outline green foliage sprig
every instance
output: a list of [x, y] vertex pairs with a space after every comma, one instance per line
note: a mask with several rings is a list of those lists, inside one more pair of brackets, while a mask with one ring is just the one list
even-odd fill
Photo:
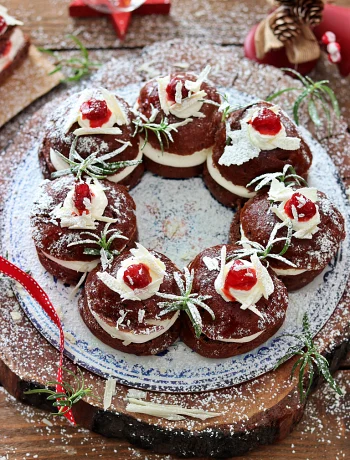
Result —
[[339, 104], [333, 90], [328, 85], [330, 80], [323, 80], [316, 82], [307, 76], [303, 76], [298, 72], [293, 69], [287, 68], [280, 69], [292, 73], [300, 80], [304, 87], [288, 87], [274, 93], [266, 98], [267, 101], [271, 101], [285, 93], [295, 91], [299, 91], [300, 93], [294, 102], [292, 110], [294, 119], [297, 125], [299, 125], [299, 111], [300, 107], [303, 102], [307, 104], [309, 116], [313, 123], [317, 126], [322, 126], [322, 120], [319, 113], [319, 107], [321, 107], [327, 119], [329, 134], [331, 131], [331, 127], [332, 115], [330, 109], [331, 106], [335, 114], [339, 117], [340, 113]]
[[[299, 350], [300, 346], [291, 347], [285, 356], [279, 360], [274, 369], [276, 369], [282, 364], [294, 356], [301, 356], [293, 365], [290, 378], [292, 379], [297, 368], [299, 365], [298, 384], [299, 393], [301, 402], [305, 401], [311, 389], [315, 373], [315, 367], [324, 378], [334, 391], [335, 391], [340, 395], [344, 394], [331, 375], [328, 362], [325, 357], [321, 355], [313, 341], [308, 315], [305, 313], [303, 320], [303, 334], [284, 334], [284, 336], [289, 336], [297, 338], [303, 343], [305, 349]], [[306, 373], [308, 374], [309, 381], [306, 391], [304, 391], [303, 381]]]
[[120, 161], [114, 162], [108, 162], [106, 161], [121, 153], [131, 144], [130, 143], [120, 141], [123, 145], [119, 149], [97, 157], [98, 151], [90, 155], [84, 160], [76, 150], [77, 138], [75, 138], [70, 148], [69, 157], [67, 158], [55, 149], [55, 153], [69, 166], [67, 169], [56, 171], [50, 175], [54, 178], [69, 174], [74, 174], [79, 179], [85, 174], [96, 179], [104, 179], [108, 176], [116, 173], [120, 169], [125, 167], [137, 165], [143, 161], [141, 160]]
[[70, 82], [77, 81], [84, 77], [88, 75], [94, 70], [98, 69], [101, 65], [100, 63], [90, 60], [88, 50], [78, 38], [76, 35], [68, 35], [67, 37], [73, 41], [78, 47], [80, 52], [80, 57], [70, 58], [62, 58], [55, 52], [49, 49], [43, 48], [37, 48], [42, 52], [50, 55], [55, 58], [55, 63], [54, 61], [55, 68], [48, 74], [51, 75], [60, 71], [66, 68], [70, 69], [73, 74], [63, 79], [62, 82]]
[[118, 229], [109, 229], [110, 223], [109, 221], [101, 232], [100, 236], [95, 234], [91, 232], [85, 231], [79, 234], [84, 235], [91, 237], [90, 239], [86, 239], [77, 241], [70, 243], [67, 247], [83, 244], [97, 244], [100, 248], [85, 248], [83, 253], [89, 255], [99, 256], [101, 260], [103, 271], [110, 265], [114, 258], [116, 256], [120, 254], [120, 252], [116, 250], [112, 250], [111, 247], [112, 244], [115, 239], [123, 239], [128, 240], [128, 238], [120, 233]]
[[156, 123], [155, 120], [160, 110], [154, 108], [151, 104], [152, 110], [150, 117], [148, 118], [144, 115], [140, 113], [136, 113], [137, 117], [133, 122], [135, 125], [134, 137], [138, 133], [144, 133], [145, 138], [142, 146], [141, 147], [142, 151], [148, 142], [148, 138], [149, 132], [153, 132], [156, 136], [160, 146], [161, 152], [164, 153], [164, 141], [168, 147], [169, 146], [169, 142], [173, 142], [173, 138], [171, 132], [178, 132], [177, 127], [183, 126], [192, 121], [191, 117], [183, 121], [178, 123], [169, 123], [167, 116], [161, 119], [160, 123]]
[[[293, 267], [297, 266], [283, 256], [287, 251], [291, 243], [291, 239], [293, 234], [293, 229], [291, 221], [287, 221], [276, 224], [271, 233], [266, 247], [256, 242], [244, 239], [237, 242], [237, 244], [242, 245], [242, 249], [235, 250], [232, 256], [228, 257], [227, 260], [231, 260], [233, 259], [237, 260], [244, 257], [248, 257], [254, 254], [256, 254], [260, 260], [264, 260], [268, 258], [273, 258]], [[282, 249], [279, 254], [275, 254], [271, 253], [272, 250], [275, 244], [280, 241], [284, 241], [284, 245]], [[278, 230], [286, 226], [287, 226], [287, 237], [282, 237], [276, 238]]]
[[174, 278], [180, 290], [180, 295], [176, 295], [158, 292], [156, 295], [169, 301], [157, 303], [163, 309], [159, 315], [160, 316], [164, 316], [170, 312], [182, 310], [186, 312], [190, 319], [195, 331], [196, 337], [199, 338], [202, 332], [202, 325], [203, 327], [201, 316], [197, 308], [200, 307], [207, 311], [211, 316], [214, 321], [215, 319], [215, 315], [211, 308], [203, 302], [211, 298], [209, 295], [200, 295], [197, 293], [192, 293], [192, 289], [194, 276], [194, 271], [189, 271], [186, 267], [184, 271], [185, 283], [179, 273], [175, 272], [174, 274]]
[[80, 375], [77, 375], [71, 371], [63, 367], [62, 369], [73, 377], [73, 381], [72, 385], [66, 382], [60, 383], [56, 381], [51, 381], [47, 382], [47, 386], [52, 386], [61, 385], [65, 392], [57, 392], [48, 388], [28, 390], [23, 393], [27, 395], [36, 394], [48, 394], [47, 400], [51, 402], [53, 407], [57, 408], [58, 412], [51, 414], [57, 416], [62, 416], [68, 412], [72, 407], [76, 403], [86, 396], [91, 396], [96, 399], [92, 392], [91, 388], [85, 386], [85, 382], [83, 374], [79, 367], [77, 368]]
[[287, 164], [284, 167], [282, 172], [272, 173], [268, 173], [261, 175], [257, 177], [247, 184], [247, 187], [253, 186], [251, 185], [256, 184], [254, 191], [258, 191], [271, 183], [274, 178], [281, 182], [285, 183], [286, 186], [299, 186], [303, 185], [307, 187], [308, 185], [305, 179], [296, 173], [295, 169], [291, 165]]

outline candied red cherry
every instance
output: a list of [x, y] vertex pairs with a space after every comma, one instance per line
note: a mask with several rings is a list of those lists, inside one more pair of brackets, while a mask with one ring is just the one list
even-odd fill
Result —
[[151, 89], [147, 95], [148, 102], [149, 104], [154, 106], [155, 107], [160, 103], [159, 98], [158, 87], [156, 86], [152, 88]]
[[0, 47], [0, 56], [5, 57], [3, 56], [7, 56], [10, 52], [12, 48], [12, 44], [10, 40], [8, 40], [1, 46]]
[[90, 120], [90, 126], [94, 128], [95, 127], [99, 127], [108, 121], [111, 115], [111, 111], [108, 108], [106, 101], [102, 100], [96, 100], [94, 97], [85, 102], [81, 104], [80, 110], [82, 114], [82, 118]]
[[279, 116], [269, 109], [264, 107], [264, 108], [260, 109], [257, 115], [254, 120], [249, 122], [253, 127], [256, 130], [263, 135], [276, 135], [282, 129], [282, 125]]
[[243, 262], [237, 259], [232, 265], [226, 277], [224, 287], [223, 289], [226, 295], [234, 301], [234, 297], [230, 293], [230, 289], [248, 291], [257, 283], [257, 279], [256, 272], [254, 268], [246, 267], [242, 268]]
[[[297, 213], [297, 220], [302, 222], [310, 220], [317, 212], [316, 205], [309, 199], [300, 193], [296, 192], [292, 196], [286, 203], [284, 207], [284, 211], [291, 219], [295, 218], [294, 214]], [[295, 210], [293, 215], [293, 206]]]
[[75, 206], [78, 210], [80, 214], [80, 215], [84, 212], [89, 213], [84, 202], [85, 199], [91, 200], [92, 197], [90, 189], [88, 184], [87, 184], [83, 182], [79, 183], [75, 184], [74, 194], [73, 197], [73, 201]]
[[123, 275], [123, 280], [127, 286], [134, 290], [137, 289], [141, 289], [147, 287], [152, 281], [152, 280], [148, 266], [142, 263], [137, 264], [133, 264], [126, 268]]
[[7, 29], [7, 24], [5, 20], [1, 15], [0, 18], [0, 35], [4, 33]]
[[183, 78], [175, 77], [174, 76], [169, 83], [166, 88], [167, 97], [169, 101], [175, 102], [176, 88], [177, 83], [180, 82], [182, 83], [181, 93], [182, 95], [182, 99], [186, 98], [189, 94], [189, 90], [185, 88], [185, 81]]

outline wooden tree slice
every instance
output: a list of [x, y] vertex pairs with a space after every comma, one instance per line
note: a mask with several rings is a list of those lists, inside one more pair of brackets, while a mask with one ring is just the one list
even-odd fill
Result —
[[[152, 449], [161, 453], [169, 453], [184, 456], [212, 456], [218, 458], [240, 455], [261, 444], [268, 444], [284, 438], [301, 418], [305, 407], [300, 403], [297, 388], [297, 379], [290, 380], [290, 371], [296, 359], [292, 359], [276, 370], [240, 385], [220, 390], [189, 394], [175, 394], [148, 392], [145, 400], [165, 404], [173, 404], [221, 413], [219, 417], [203, 421], [189, 418], [179, 421], [170, 421], [141, 414], [134, 414], [126, 411], [128, 387], [117, 384], [117, 392], [109, 409], [104, 412], [102, 403], [89, 397], [72, 408], [78, 424], [109, 437], [122, 437], [139, 446]], [[110, 89], [132, 83], [140, 83], [149, 77], [139, 68], [162, 73], [176, 69], [171, 63], [189, 63], [189, 70], [198, 71], [209, 62], [213, 68], [211, 79], [218, 85], [233, 86], [239, 90], [258, 95], [263, 98], [277, 89], [290, 85], [290, 80], [277, 69], [259, 66], [224, 48], [206, 45], [197, 45], [176, 41], [156, 45], [146, 48], [140, 57], [122, 58], [108, 65], [92, 79]], [[55, 378], [58, 353], [37, 331], [20, 309], [6, 281], [0, 295], [0, 382], [14, 396], [22, 401], [46, 409], [52, 409], [43, 395], [23, 395], [28, 388], [44, 386], [47, 381]], [[341, 358], [345, 355], [350, 333], [349, 327], [350, 309], [350, 282], [334, 313], [317, 336], [316, 343], [331, 364], [331, 369], [335, 371]], [[40, 109], [25, 125], [13, 144], [9, 146], [3, 159], [3, 174], [0, 180], [0, 197], [5, 201], [9, 180], [15, 172], [15, 167], [41, 135], [43, 123], [49, 111], [54, 110], [58, 103], [56, 99]], [[345, 153], [350, 147], [350, 135], [345, 132], [345, 122], [340, 120], [331, 139], [326, 139], [323, 131], [315, 133], [334, 159], [344, 181], [349, 185], [350, 175], [349, 165]], [[82, 369], [87, 383], [92, 389], [94, 394], [102, 398], [104, 393], [105, 380]], [[65, 366], [76, 372], [76, 366], [66, 359]], [[20, 312], [21, 320], [14, 321], [12, 311]], [[62, 90], [60, 97], [65, 97]]]

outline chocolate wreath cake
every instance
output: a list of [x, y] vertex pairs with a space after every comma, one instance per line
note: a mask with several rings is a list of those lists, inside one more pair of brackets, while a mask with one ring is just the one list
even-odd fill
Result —
[[187, 345], [201, 355], [212, 358], [224, 358], [248, 352], [263, 343], [275, 333], [281, 326], [284, 320], [288, 304], [288, 296], [286, 288], [273, 272], [262, 264], [256, 254], [248, 257], [236, 259], [239, 246], [231, 245], [223, 246], [219, 245], [204, 250], [190, 263], [189, 269], [194, 271], [193, 292], [207, 296], [206, 305], [211, 308], [215, 320], [206, 309], [201, 312], [202, 320], [202, 334], [197, 338], [188, 317], [184, 316], [184, 321], [181, 338]]
[[124, 186], [106, 181], [97, 182], [89, 179], [85, 182], [81, 180], [76, 180], [70, 175], [50, 181], [43, 181], [39, 198], [35, 201], [31, 217], [34, 243], [41, 263], [48, 272], [67, 283], [77, 283], [83, 274], [92, 270], [97, 266], [101, 259], [103, 264], [107, 265], [114, 254], [122, 251], [134, 242], [137, 232], [134, 202]]
[[[141, 130], [141, 142], [146, 168], [159, 175], [171, 178], [187, 178], [200, 174], [207, 157], [213, 147], [215, 135], [220, 117], [218, 115], [218, 108], [220, 104], [220, 97], [214, 87], [205, 81], [210, 71], [209, 66], [198, 76], [188, 73], [177, 73], [154, 79], [145, 84], [141, 90], [136, 106], [140, 114], [139, 123]], [[149, 127], [153, 124], [163, 125], [163, 130], [156, 132]]]
[[213, 150], [213, 154], [208, 156], [207, 162], [204, 168], [203, 178], [209, 190], [218, 201], [227, 206], [234, 206], [255, 195], [253, 188], [248, 185], [254, 178], [263, 174], [281, 171], [286, 164], [291, 164], [299, 175], [306, 176], [312, 161], [311, 151], [294, 124], [279, 107], [266, 102], [260, 102], [232, 112], [229, 116], [226, 124], [222, 123], [217, 133]]
[[[142, 153], [139, 149], [139, 140], [138, 135], [134, 135], [134, 116], [128, 105], [124, 100], [103, 88], [88, 89], [71, 96], [53, 112], [47, 126], [43, 140], [39, 150], [39, 161], [45, 178], [57, 177], [67, 172], [76, 173], [79, 167], [99, 178], [105, 178], [112, 182], [119, 183], [130, 188], [136, 185], [143, 173]], [[89, 157], [89, 166], [87, 167], [81, 164]]]
[[23, 25], [22, 22], [9, 15], [6, 8], [0, 5], [0, 85], [5, 81], [22, 62], [24, 60], [28, 53], [30, 42], [29, 38], [23, 34], [22, 30], [18, 26]]
[[[270, 266], [285, 284], [289, 290], [296, 290], [310, 283], [317, 275], [321, 273], [339, 249], [340, 243], [345, 237], [344, 217], [330, 201], [325, 194], [314, 188], [297, 186], [287, 186], [275, 178], [271, 182], [269, 191], [260, 193], [246, 203], [240, 213], [240, 229], [236, 219], [231, 228], [231, 241], [236, 241], [238, 237], [256, 242], [264, 246], [268, 243], [272, 230], [277, 225], [281, 226], [276, 234], [276, 238], [285, 238], [290, 231], [290, 242], [285, 256], [293, 265], [287, 265], [282, 261], [275, 259], [270, 259]], [[271, 253], [278, 254], [284, 249], [285, 241], [277, 241], [272, 248]]]
[[136, 248], [130, 249], [115, 259], [105, 271], [101, 271], [100, 265], [88, 275], [84, 290], [79, 300], [80, 313], [87, 326], [97, 338], [112, 347], [125, 352], [140, 355], [148, 355], [155, 354], [167, 348], [178, 338], [180, 328], [179, 311], [162, 314], [157, 293], [178, 294], [178, 287], [175, 281], [174, 273], [179, 273], [178, 269], [166, 256], [154, 251], [149, 251], [138, 243]]

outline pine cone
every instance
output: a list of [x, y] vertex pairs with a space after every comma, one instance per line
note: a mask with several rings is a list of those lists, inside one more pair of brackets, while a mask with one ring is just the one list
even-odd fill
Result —
[[278, 0], [274, 3], [277, 3], [282, 6], [286, 6], [291, 7], [296, 6], [297, 0]]
[[311, 26], [314, 26], [320, 23], [322, 19], [322, 15], [324, 7], [324, 4], [322, 0], [295, 0], [293, 10], [294, 15], [298, 17], [302, 22]]
[[275, 12], [276, 16], [274, 22], [270, 26], [274, 34], [281, 42], [285, 42], [297, 36], [301, 33], [300, 24], [298, 19], [293, 13], [292, 9], [287, 7], [281, 6]]

